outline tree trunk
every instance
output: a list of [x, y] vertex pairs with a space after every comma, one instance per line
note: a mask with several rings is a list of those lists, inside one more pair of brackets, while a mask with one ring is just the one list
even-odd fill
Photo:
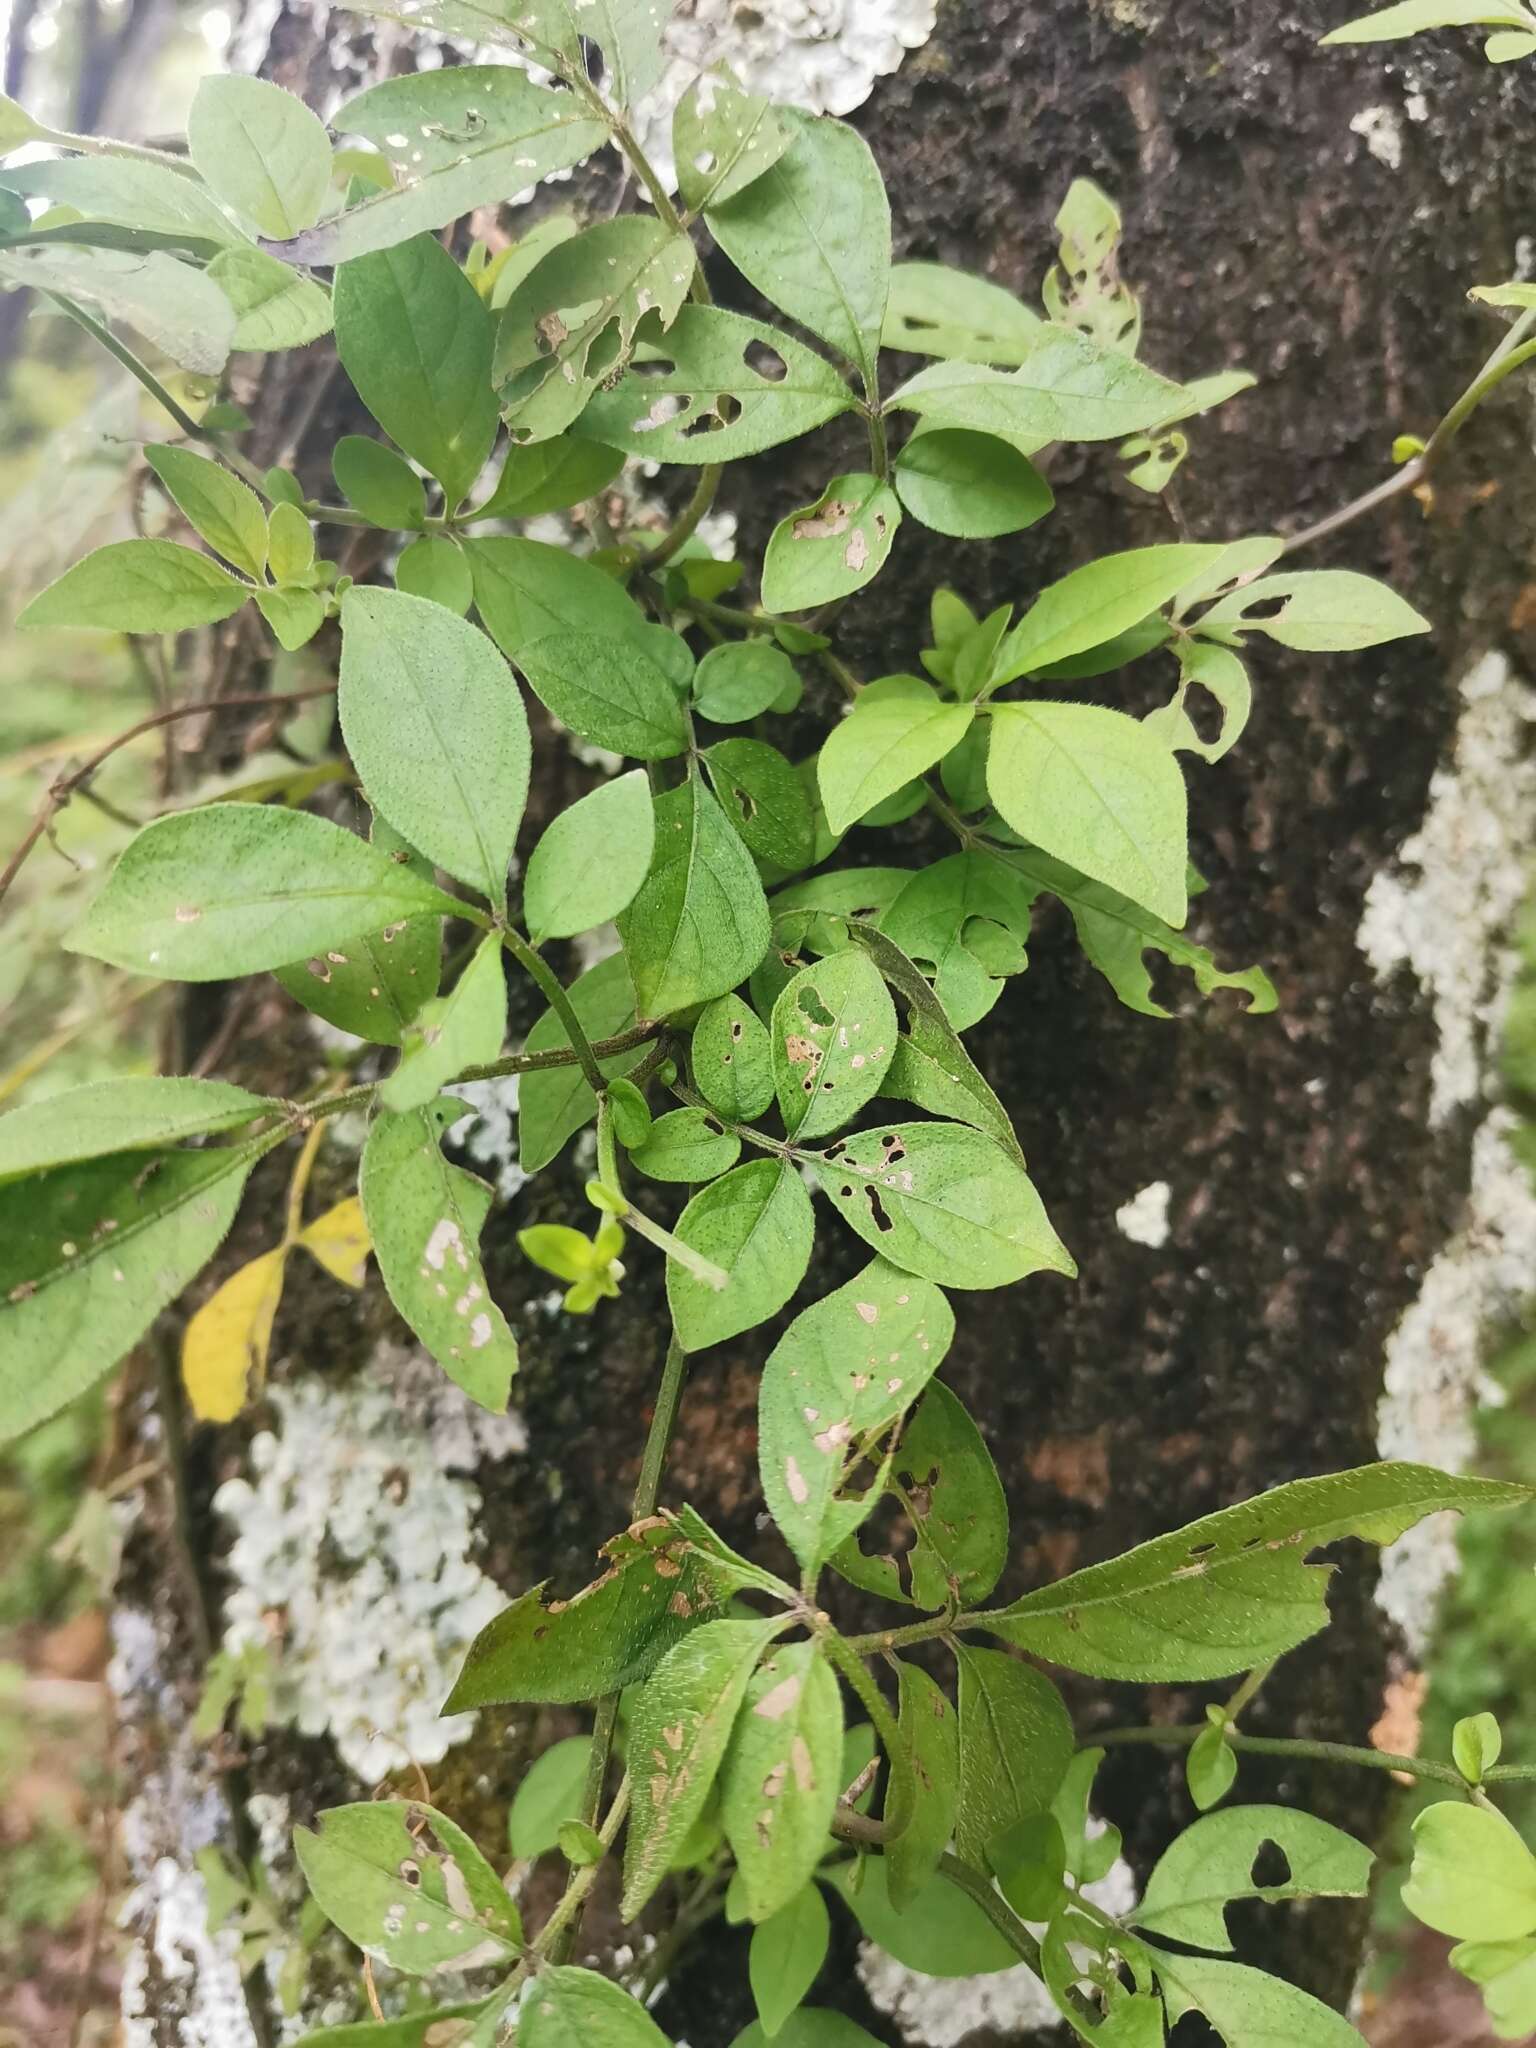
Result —
[[[1191, 774], [1194, 859], [1208, 880], [1194, 928], [1227, 964], [1264, 963], [1282, 995], [1272, 1018], [1158, 978], [1170, 1023], [1123, 1010], [1053, 917], [972, 1047], [1017, 1119], [1032, 1171], [1082, 1276], [1031, 1278], [1007, 1298], [962, 1296], [946, 1376], [983, 1426], [1009, 1492], [1017, 1591], [1281, 1481], [1391, 1455], [1462, 1458], [1483, 1329], [1510, 1305], [1536, 1250], [1536, 1215], [1484, 1086], [1533, 826], [1532, 700], [1516, 673], [1536, 618], [1525, 562], [1533, 508], [1524, 400], [1513, 385], [1475, 424], [1427, 506], [1405, 497], [1307, 557], [1386, 575], [1433, 619], [1434, 638], [1360, 656], [1261, 656], [1255, 717], [1235, 755]], [[1465, 289], [1509, 275], [1532, 200], [1529, 76], [1486, 69], [1471, 43], [1330, 53], [1315, 39], [1353, 7], [1204, 0], [946, 0], [934, 34], [856, 112], [890, 185], [900, 253], [966, 265], [1033, 297], [1054, 249], [1050, 221], [1074, 174], [1096, 177], [1125, 210], [1125, 271], [1146, 299], [1148, 359], [1176, 377], [1244, 365], [1260, 386], [1202, 425], [1165, 507], [1127, 487], [1105, 452], [1062, 450], [1053, 474], [1060, 510], [1025, 539], [962, 552], [908, 522], [877, 590], [842, 615], [849, 659], [866, 676], [914, 666], [933, 583], [951, 580], [978, 609], [1019, 598], [1093, 554], [1167, 538], [1170, 517], [1199, 540], [1301, 528], [1385, 473], [1393, 433], [1435, 422], [1490, 346]], [[641, 1258], [620, 1302], [589, 1324], [548, 1316], [512, 1239], [531, 1217], [577, 1219], [582, 1174], [568, 1163], [493, 1215], [486, 1246], [526, 1358], [508, 1422], [478, 1420], [406, 1346], [376, 1283], [358, 1306], [322, 1277], [296, 1274], [278, 1326], [270, 1400], [238, 1426], [188, 1435], [177, 1502], [147, 1495], [128, 1553], [118, 1615], [138, 1950], [127, 1986], [133, 2046], [277, 2040], [276, 1995], [261, 1971], [243, 2002], [227, 1936], [204, 1937], [194, 1851], [216, 1838], [266, 1858], [291, 1925], [296, 1894], [287, 1827], [417, 1760], [437, 1800], [494, 1849], [526, 1758], [576, 1718], [547, 1712], [433, 1720], [460, 1649], [502, 1597], [548, 1575], [573, 1588], [625, 1514], [662, 1347], [657, 1270]], [[1360, 1742], [1421, 1652], [1451, 1538], [1436, 1528], [1396, 1553], [1379, 1589], [1365, 1553], [1344, 1557], [1330, 1633], [1284, 1664], [1250, 1715], [1251, 1728]], [[1018, 1976], [927, 1987], [866, 1957], [844, 1919], [816, 2002], [841, 2005], [884, 2040], [928, 2047], [1054, 2037]], [[698, 1359], [663, 1498], [696, 1503], [738, 1545], [761, 1547], [753, 1447], [762, 1330]], [[229, 1631], [276, 1645], [275, 1724], [240, 1755], [209, 1753], [186, 1729], [205, 1645]], [[1333, 1904], [1245, 1920], [1241, 1951], [1343, 2005], [1359, 1965], [1365, 1914]], [[723, 2048], [750, 2019], [744, 1933], [718, 1924], [678, 1961], [658, 2018], [694, 2048]], [[1099, 1792], [1138, 1875], [1190, 1813], [1176, 1756], [1113, 1750]], [[315, 1039], [270, 983], [243, 1015], [219, 1071], [289, 1093], [314, 1076]], [[728, 470], [725, 495], [750, 549], [833, 468], [820, 442]], [[1386, 1779], [1244, 1763], [1244, 1793], [1305, 1805], [1370, 1838], [1384, 1823]], [[1084, 1729], [1198, 1714], [1204, 1694], [1066, 1682]], [[324, 106], [338, 47], [284, 14], [268, 68]], [[831, 90], [882, 61], [887, 8], [848, 0]], [[308, 1960], [307, 2018], [355, 2016], [350, 1955], [323, 1940]], [[310, 360], [267, 379], [257, 413], [269, 460], [315, 385]], [[282, 1169], [259, 1175], [221, 1271], [273, 1240]], [[130, 1425], [175, 1449], [171, 1373], [132, 1386]], [[494, 1107], [469, 1136], [470, 1160], [518, 1181]], [[535, 805], [556, 806], [562, 753], [545, 730]], [[323, 456], [346, 404], [336, 383], [306, 437]], [[342, 1192], [351, 1159], [340, 1142], [320, 1155], [320, 1195]], [[830, 1241], [808, 1293], [843, 1279], [854, 1255]], [[220, 1025], [206, 1002], [188, 1012], [191, 1051]], [[947, 851], [914, 824], [912, 862]], [[799, 9], [764, 0], [765, 37]], [[740, 283], [715, 260], [717, 294], [740, 303]]]

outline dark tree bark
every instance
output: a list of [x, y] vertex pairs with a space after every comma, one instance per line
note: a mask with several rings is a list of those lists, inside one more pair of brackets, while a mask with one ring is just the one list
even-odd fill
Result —
[[[1160, 1024], [1120, 1008], [1055, 918], [1038, 925], [1029, 964], [972, 1043], [1017, 1118], [1034, 1177], [1083, 1270], [1076, 1284], [1039, 1277], [1002, 1296], [960, 1297], [948, 1378], [984, 1428], [1008, 1489], [1014, 1532], [1008, 1584], [1020, 1590], [1280, 1481], [1371, 1460], [1390, 1353], [1392, 1447], [1437, 1452], [1403, 1420], [1430, 1413], [1453, 1438], [1478, 1322], [1500, 1306], [1486, 1223], [1467, 1214], [1502, 922], [1520, 877], [1526, 700], [1489, 651], [1529, 658], [1532, 490], [1520, 396], [1490, 404], [1424, 505], [1405, 498], [1306, 557], [1386, 575], [1434, 620], [1434, 637], [1362, 656], [1260, 655], [1256, 717], [1234, 756], [1191, 774], [1195, 859], [1209, 881], [1194, 924], [1226, 963], [1264, 962], [1281, 989], [1280, 1015], [1259, 1020], [1158, 977], [1177, 1020]], [[1465, 289], [1512, 274], [1516, 236], [1536, 217], [1531, 74], [1487, 71], [1471, 45], [1326, 53], [1315, 41], [1349, 6], [1145, 0], [949, 0], [933, 38], [857, 112], [891, 187], [900, 253], [982, 269], [1032, 298], [1052, 251], [1051, 219], [1072, 175], [1093, 175], [1123, 204], [1126, 272], [1146, 297], [1149, 359], [1175, 376], [1246, 365], [1260, 387], [1194, 431], [1195, 452], [1164, 507], [1125, 486], [1107, 452], [1063, 450], [1053, 473], [1059, 513], [1020, 541], [961, 551], [908, 522], [886, 575], [842, 616], [849, 658], [866, 676], [914, 666], [933, 583], [950, 580], [978, 607], [1021, 597], [1093, 554], [1168, 537], [1168, 512], [1197, 539], [1299, 529], [1382, 475], [1394, 431], [1433, 425], [1491, 345]], [[589, 1327], [546, 1318], [512, 1244], [518, 1223], [580, 1215], [580, 1174], [564, 1169], [492, 1217], [487, 1243], [526, 1357], [517, 1388], [529, 1449], [498, 1438], [467, 1454], [482, 1568], [512, 1592], [549, 1573], [571, 1588], [624, 1517], [662, 1347], [658, 1274], [641, 1258], [621, 1303]], [[214, 1486], [244, 1468], [255, 1419], [188, 1440], [183, 1535], [152, 1499], [130, 1549], [122, 1605], [159, 1629], [158, 1687], [129, 1689], [130, 1758], [153, 1783], [215, 1779], [183, 1733], [199, 1651], [167, 1559], [175, 1542], [201, 1569], [211, 1634], [225, 1626], [231, 1518], [211, 1508]], [[1330, 1633], [1283, 1665], [1248, 1720], [1252, 1729], [1361, 1741], [1416, 1651], [1373, 1598], [1374, 1564], [1360, 1552], [1343, 1560]], [[755, 1332], [697, 1360], [665, 1491], [759, 1550], [753, 1430], [757, 1376], [772, 1333]], [[386, 1343], [392, 1320], [375, 1287], [358, 1310], [325, 1283], [296, 1274], [275, 1342], [277, 1386], [380, 1384], [418, 1415], [432, 1404]], [[566, 1722], [491, 1715], [430, 1774], [439, 1801], [493, 1843], [525, 1757]], [[227, 1809], [248, 1838], [276, 1794], [300, 1822], [350, 1784], [328, 1743], [277, 1726], [221, 1782]], [[1243, 1922], [1241, 1952], [1344, 2004], [1360, 1961], [1364, 1912], [1332, 1905]], [[716, 1927], [678, 1962], [661, 2019], [696, 2048], [722, 2048], [749, 2019], [744, 1934]], [[1140, 1874], [1190, 1813], [1176, 1757], [1113, 1751], [1099, 1793]], [[728, 471], [725, 496], [752, 547], [835, 468], [821, 442]], [[315, 1064], [307, 1027], [268, 989], [234, 1035], [222, 1072], [291, 1091]], [[1244, 1792], [1308, 1806], [1370, 1838], [1384, 1823], [1385, 1780], [1244, 1766]], [[1204, 1696], [1065, 1681], [1084, 1728], [1198, 1715]], [[320, 374], [308, 358], [262, 379], [258, 432], [280, 453]], [[857, 1938], [843, 1921], [818, 2001], [843, 2005], [886, 2041], [903, 2037], [853, 1973]], [[322, 101], [335, 51], [284, 15], [271, 69]], [[151, 1969], [148, 2041], [174, 2043], [188, 1984]], [[268, 1243], [280, 1173], [259, 1178], [227, 1261]], [[1169, 1190], [1166, 1242], [1137, 1242], [1115, 1212], [1158, 1183]], [[321, 393], [299, 459], [318, 462], [347, 410], [340, 382]], [[556, 809], [567, 770], [545, 733], [535, 808]], [[831, 1236], [806, 1296], [843, 1279], [855, 1255]], [[230, 641], [220, 674], [248, 689], [250, 643]], [[189, 1050], [218, 1028], [217, 1003], [189, 1012]], [[154, 1845], [173, 1859], [199, 1846], [179, 1820]], [[1438, 990], [1425, 964], [1438, 942], [1459, 964]], [[1421, 869], [1397, 859], [1430, 817]], [[322, 1952], [311, 1980], [323, 1990], [345, 1965]], [[912, 827], [912, 862], [949, 850]], [[132, 1425], [151, 1429], [152, 1396], [130, 1395]], [[1135, 672], [1101, 689], [1135, 708]], [[711, 277], [728, 303], [741, 289], [718, 260]], [[1418, 1630], [1407, 1578], [1393, 1604]]]

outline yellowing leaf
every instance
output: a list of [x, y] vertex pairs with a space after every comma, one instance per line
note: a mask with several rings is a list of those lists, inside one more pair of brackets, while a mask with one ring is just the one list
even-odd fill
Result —
[[194, 1413], [200, 1420], [221, 1422], [233, 1419], [242, 1409], [252, 1377], [259, 1386], [264, 1375], [273, 1324], [282, 1289], [285, 1254], [281, 1247], [260, 1256], [235, 1272], [194, 1315], [185, 1331], [182, 1354], [182, 1378]]
[[331, 1275], [348, 1287], [360, 1290], [364, 1281], [366, 1261], [373, 1246], [363, 1215], [360, 1199], [353, 1194], [307, 1224], [296, 1241], [310, 1252]]

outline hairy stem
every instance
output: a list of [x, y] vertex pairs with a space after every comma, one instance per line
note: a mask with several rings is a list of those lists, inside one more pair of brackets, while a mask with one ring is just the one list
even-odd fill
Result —
[[[1458, 1771], [1448, 1765], [1364, 1747], [1298, 1738], [1253, 1737], [1229, 1732], [1226, 1739], [1236, 1751], [1401, 1773], [1426, 1781], [1446, 1784], [1465, 1796], [1470, 1790]], [[1203, 1722], [1197, 1725], [1129, 1727], [1093, 1733], [1086, 1747], [1138, 1745], [1190, 1747], [1210, 1724]]]
[[511, 926], [503, 926], [502, 932], [503, 943], [518, 963], [535, 982], [564, 1026], [584, 1077], [601, 1102], [606, 1094], [606, 1080], [591, 1043], [562, 984], [537, 951]]

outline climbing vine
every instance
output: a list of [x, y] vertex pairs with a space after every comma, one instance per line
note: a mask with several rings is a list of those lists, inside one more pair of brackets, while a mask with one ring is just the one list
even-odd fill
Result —
[[[590, 1587], [568, 1601], [526, 1591], [475, 1640], [444, 1709], [586, 1705], [593, 1727], [535, 1761], [510, 1815], [514, 1850], [566, 1858], [565, 1891], [534, 1931], [475, 1841], [423, 1798], [340, 1806], [294, 1837], [317, 1906], [370, 1958], [422, 1980], [470, 1975], [481, 1996], [310, 2037], [319, 2042], [656, 2048], [663, 2038], [633, 1989], [571, 1963], [589, 1890], [611, 1863], [627, 1922], [662, 1900], [676, 1940], [719, 1917], [751, 1924], [752, 2041], [839, 2048], [865, 2038], [849, 2020], [805, 2006], [827, 1951], [829, 1891], [890, 1954], [938, 1974], [1028, 1964], [1077, 2035], [1104, 2048], [1150, 2048], [1193, 2009], [1232, 2047], [1357, 2043], [1352, 2026], [1299, 1989], [1231, 1960], [1228, 1904], [1365, 1893], [1370, 1852], [1304, 1812], [1225, 1802], [1251, 1751], [1411, 1772], [1456, 1794], [1423, 1815], [1407, 1903], [1450, 1934], [1501, 2028], [1536, 2025], [1536, 1861], [1495, 1808], [1500, 1732], [1486, 1714], [1461, 1724], [1448, 1762], [1245, 1734], [1240, 1719], [1274, 1662], [1327, 1624], [1325, 1544], [1391, 1541], [1428, 1513], [1521, 1502], [1522, 1488], [1394, 1464], [1297, 1481], [1047, 1585], [1008, 1587], [1005, 1496], [981, 1434], [941, 1375], [960, 1297], [1075, 1270], [1004, 1107], [963, 1041], [1022, 968], [1036, 903], [1054, 897], [1120, 1002], [1157, 1019], [1149, 954], [1268, 1013], [1277, 995], [1261, 968], [1226, 969], [1184, 933], [1191, 889], [1184, 754], [1217, 764], [1244, 732], [1253, 636], [1312, 653], [1371, 647], [1428, 629], [1406, 600], [1361, 574], [1295, 568], [1297, 550], [1423, 478], [1482, 397], [1531, 353], [1532, 286], [1480, 294], [1525, 311], [1449, 415], [1377, 490], [1301, 535], [1160, 544], [1106, 556], [983, 618], [945, 587], [904, 673], [861, 677], [838, 649], [839, 609], [881, 574], [902, 521], [972, 541], [1020, 533], [1050, 514], [1056, 444], [1106, 443], [1132, 485], [1158, 493], [1188, 454], [1184, 426], [1251, 382], [1238, 371], [1177, 385], [1140, 359], [1140, 308], [1118, 274], [1116, 209], [1086, 181], [1067, 193], [1041, 315], [986, 278], [893, 258], [885, 186], [860, 135], [702, 76], [676, 110], [673, 184], [638, 146], [629, 111], [660, 73], [660, 9], [631, 0], [526, 0], [517, 17], [462, 0], [365, 10], [524, 59], [391, 78], [321, 119], [270, 83], [206, 79], [181, 154], [48, 131], [5, 102], [0, 141], [60, 152], [0, 172], [0, 283], [34, 290], [86, 329], [155, 395], [176, 433], [144, 454], [155, 488], [198, 543], [142, 536], [90, 552], [30, 602], [20, 624], [171, 637], [254, 610], [277, 648], [339, 647], [334, 684], [260, 700], [278, 716], [331, 689], [366, 837], [323, 786], [171, 808], [132, 837], [68, 946], [141, 976], [196, 984], [273, 973], [297, 1002], [362, 1045], [353, 1071], [297, 1102], [194, 1076], [114, 1081], [43, 1099], [0, 1119], [0, 1430], [14, 1438], [102, 1379], [217, 1254], [257, 1162], [296, 1147], [281, 1236], [214, 1290], [185, 1325], [182, 1372], [197, 1417], [227, 1421], [259, 1395], [287, 1268], [299, 1253], [357, 1289], [371, 1259], [402, 1321], [472, 1402], [504, 1411], [519, 1354], [478, 1249], [493, 1190], [443, 1150], [467, 1080], [518, 1075], [521, 1169], [536, 1175], [591, 1130], [590, 1229], [537, 1223], [517, 1240], [574, 1314], [602, 1316], [634, 1257], [663, 1261], [670, 1329], [635, 1495]], [[762, 1359], [757, 1457], [780, 1569], [739, 1556], [668, 1485], [668, 1447], [694, 1356], [776, 1319], [815, 1281], [817, 1230], [852, 1232], [869, 1255], [856, 1277], [798, 1309]], [[238, 408], [177, 397], [180, 371], [216, 384], [233, 352], [301, 349], [326, 334], [378, 433], [336, 443], [333, 503], [246, 459]], [[1096, 1765], [1120, 1741], [1184, 1746], [1197, 1821], [1171, 1844], [1127, 1913], [1095, 1902], [1119, 1839], [1091, 1815]], [[777, 525], [758, 564], [718, 560], [702, 538], [725, 465], [840, 423], [868, 452]], [[638, 203], [588, 227], [554, 215], [496, 253], [439, 231], [606, 148], [622, 157]], [[1116, 1729], [1085, 1748], [1044, 1665], [1140, 1684], [1236, 1683], [1198, 1725]], [[529, 844], [522, 825], [536, 755], [525, 692], [602, 773]], [[1405, 5], [1339, 35], [1486, 21], [1496, 60], [1536, 50], [1536, 21], [1522, 5]], [[625, 459], [697, 471], [672, 525], [606, 524]], [[357, 1193], [311, 1217], [307, 1182], [329, 1125], [366, 1121]], [[163, 708], [50, 789], [0, 888], [118, 744], [216, 702]], [[220, 1652], [201, 1725], [259, 1712], [256, 1667]], [[884, 1627], [850, 1637], [821, 1605], [828, 1572], [889, 1606]], [[773, 317], [713, 305], [698, 251], [701, 229]], [[505, 529], [597, 501], [590, 553]], [[391, 580], [353, 581], [316, 536], [366, 529]], [[547, 1009], [508, 1053], [508, 974], [531, 980]], [[1167, 686], [1147, 717], [1107, 704], [1133, 662]], [[547, 949], [576, 939], [593, 963], [565, 982]], [[915, 866], [934, 828], [954, 850]]]

